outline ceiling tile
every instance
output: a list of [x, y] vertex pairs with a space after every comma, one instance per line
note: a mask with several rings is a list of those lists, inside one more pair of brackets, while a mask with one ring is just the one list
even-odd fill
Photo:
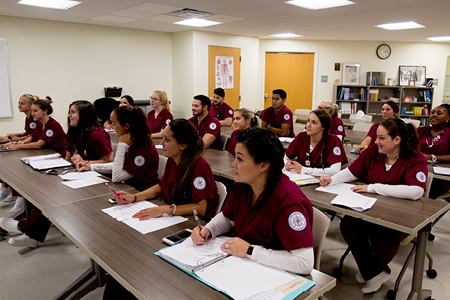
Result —
[[175, 6], [171, 6], [158, 4], [146, 2], [142, 4], [134, 6], [129, 9], [134, 10], [163, 14], [168, 13], [177, 10], [181, 9], [184, 7]]
[[137, 19], [141, 19], [148, 18], [152, 16], [154, 16], [158, 13], [146, 12], [148, 11], [142, 11], [130, 9], [125, 9], [118, 11], [110, 14], [110, 15], [124, 17], [128, 17]]
[[133, 18], [131, 18], [121, 17], [109, 15], [105, 15], [103, 16], [102, 16], [92, 19], [94, 21], [103, 21], [115, 23], [126, 23], [137, 20]]

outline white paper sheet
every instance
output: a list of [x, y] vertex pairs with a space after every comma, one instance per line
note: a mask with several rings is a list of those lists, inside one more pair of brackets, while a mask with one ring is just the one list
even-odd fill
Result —
[[38, 170], [49, 169], [58, 167], [62, 167], [71, 166], [72, 164], [66, 160], [62, 158], [60, 154], [58, 153], [54, 153], [56, 154], [45, 155], [30, 157], [22, 158], [21, 160], [27, 164], [28, 164], [33, 168]]
[[302, 181], [315, 179], [315, 177], [307, 174], [300, 174], [295, 172], [289, 171], [287, 171], [284, 167], [283, 169], [283, 173], [288, 176], [291, 181], [304, 180]]
[[325, 187], [319, 187], [315, 189], [318, 191], [320, 191], [335, 194], [339, 194], [346, 191], [350, 191], [350, 192], [354, 193], [351, 189], [351, 188], [356, 185], [345, 183], [342, 183], [334, 185], [329, 185]]
[[60, 182], [63, 184], [74, 189], [85, 187], [101, 183], [109, 182], [108, 181], [104, 179], [99, 177], [92, 176], [87, 178], [75, 180]]
[[59, 174], [58, 176], [64, 180], [76, 180], [88, 178], [93, 177], [101, 176], [101, 174], [95, 171], [88, 171], [84, 172], [71, 172], [64, 174]]
[[446, 175], [450, 175], [450, 168], [442, 167], [433, 167], [433, 172], [436, 174]]
[[155, 148], [158, 149], [163, 149], [163, 146], [161, 145], [155, 145]]
[[363, 211], [371, 208], [375, 203], [377, 199], [376, 198], [368, 197], [352, 191], [344, 191], [334, 198], [330, 203], [333, 204], [338, 205], [342, 205], [353, 209], [357, 211]]
[[145, 220], [141, 221], [137, 218], [133, 218], [133, 215], [142, 210], [147, 208], [156, 207], [156, 205], [147, 201], [139, 201], [134, 203], [123, 205], [119, 205], [104, 209], [101, 210], [117, 220], [123, 222], [134, 229], [144, 234], [145, 234], [186, 221], [189, 219], [179, 216], [175, 216], [163, 215], [162, 217]]
[[290, 144], [294, 139], [295, 138], [289, 137], [279, 137], [280, 142], [284, 143], [288, 143]]

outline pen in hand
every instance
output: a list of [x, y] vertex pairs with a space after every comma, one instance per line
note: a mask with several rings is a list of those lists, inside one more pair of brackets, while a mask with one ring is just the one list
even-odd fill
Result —
[[197, 222], [198, 226], [201, 232], [202, 227], [201, 229], [201, 227], [200, 220], [199, 220], [197, 212], [195, 207], [193, 207], [193, 211], [194, 217]]
[[87, 161], [75, 172], [80, 172], [78, 171], [90, 162], [91, 161]]
[[111, 188], [111, 191], [115, 192], [114, 193], [118, 198], [119, 200], [120, 198], [120, 196], [116, 193], [117, 192], [113, 189], [112, 188], [108, 183], [104, 183], [109, 187], [110, 190]]

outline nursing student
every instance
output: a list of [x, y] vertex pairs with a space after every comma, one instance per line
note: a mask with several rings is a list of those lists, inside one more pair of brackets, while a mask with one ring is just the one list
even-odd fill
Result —
[[173, 120], [173, 116], [170, 111], [170, 106], [167, 94], [165, 91], [155, 90], [152, 94], [150, 98], [150, 104], [153, 110], [149, 112], [147, 116], [147, 120], [150, 126], [150, 129], [152, 133], [151, 138], [162, 138], [162, 130]]
[[220, 88], [216, 88], [213, 93], [212, 104], [209, 109], [209, 112], [216, 117], [219, 121], [221, 127], [231, 127], [233, 119], [233, 110], [228, 104], [224, 102], [225, 98], [225, 93], [224, 89]]
[[[217, 187], [209, 164], [202, 157], [204, 150], [204, 144], [193, 124], [185, 119], [174, 119], [163, 131], [163, 138], [161, 142], [163, 149], [163, 155], [168, 158], [164, 173], [159, 183], [148, 189], [134, 195], [121, 191], [117, 192], [119, 196], [117, 200], [120, 204], [124, 204], [151, 199], [161, 196], [166, 204], [156, 207], [144, 209], [133, 216], [142, 220], [160, 217], [164, 215], [193, 215], [193, 208], [195, 207], [199, 216], [212, 217], [218, 201]], [[103, 299], [137, 299], [124, 288], [113, 278], [109, 276], [105, 287]]]
[[[64, 156], [67, 148], [66, 136], [60, 124], [55, 120], [48, 116], [52, 113], [53, 109], [48, 100], [35, 100], [32, 105], [32, 114], [33, 118], [36, 122], [36, 127], [31, 136], [26, 139], [22, 142], [16, 142], [7, 144], [9, 148], [30, 149], [50, 148]], [[23, 235], [9, 239], [8, 243], [14, 246], [21, 247], [36, 247], [38, 241], [43, 242], [50, 226], [50, 221], [37, 209], [29, 216], [18, 222], [12, 218], [0, 218], [0, 225], [1, 227], [11, 233], [24, 233]], [[15, 206], [12, 210], [24, 212], [24, 201], [23, 197], [18, 197]]]
[[335, 134], [342, 141], [343, 137], [345, 137], [345, 131], [343, 121], [338, 116], [339, 106], [334, 103], [333, 102], [328, 100], [323, 100], [316, 109], [326, 110], [329, 113], [332, 118], [332, 122], [330, 128], [329, 133]]
[[234, 122], [236, 129], [232, 132], [229, 144], [227, 150], [231, 154], [235, 155], [235, 150], [237, 142], [237, 138], [240, 133], [244, 130], [248, 128], [253, 127], [257, 125], [257, 123], [254, 112], [246, 108], [239, 108], [234, 111]]
[[[123, 95], [120, 100], [119, 107], [128, 105], [133, 106], [134, 106], [134, 100], [131, 96], [127, 95]], [[109, 130], [113, 129], [113, 126], [110, 118], [104, 124], [103, 126], [104, 128]]]
[[158, 173], [159, 156], [154, 144], [152, 142], [150, 129], [146, 119], [146, 115], [139, 107], [131, 106], [123, 106], [113, 110], [110, 117], [112, 124], [117, 136], [120, 137], [115, 156], [114, 161], [110, 163], [98, 164], [87, 164], [83, 166], [82, 162], [77, 163], [76, 167], [80, 171], [91, 170], [106, 174], [112, 174], [112, 182], [119, 182], [123, 181], [141, 191], [151, 187], [159, 182]]
[[[427, 175], [427, 163], [420, 151], [419, 139], [414, 126], [410, 124], [405, 124], [401, 119], [389, 119], [382, 122], [377, 130], [377, 138], [374, 145], [370, 146], [347, 168], [331, 177], [321, 177], [320, 182], [321, 186], [332, 185], [344, 182], [361, 181], [365, 184], [352, 187], [353, 192], [363, 192], [372, 193], [411, 200], [416, 200], [421, 198], [426, 187]], [[363, 294], [375, 292], [385, 283], [389, 281], [391, 271], [388, 265], [398, 251], [400, 242], [407, 234], [352, 217], [346, 216], [341, 221], [341, 233], [348, 244], [360, 271], [356, 274], [356, 281], [364, 285], [361, 289]]]
[[[376, 138], [377, 140], [377, 129], [380, 124], [381, 123], [374, 123], [371, 127], [366, 137], [362, 142], [361, 144], [357, 146], [354, 150], [359, 154], [365, 149], [369, 146], [375, 144]], [[398, 105], [393, 101], [389, 100], [384, 103], [381, 110], [382, 118], [385, 120], [389, 119], [396, 118], [398, 117], [399, 109]]]
[[195, 244], [202, 245], [206, 240], [214, 238], [234, 228], [237, 236], [230, 239], [221, 246], [222, 251], [243, 258], [248, 258], [259, 263], [301, 274], [309, 274], [312, 270], [314, 261], [312, 229], [313, 215], [312, 205], [296, 184], [289, 180], [287, 176], [282, 174], [284, 150], [277, 136], [265, 129], [255, 127], [244, 130], [239, 134], [236, 149], [236, 157], [232, 165], [235, 170], [235, 184], [228, 194], [223, 210], [206, 225], [201, 228], [197, 227], [193, 230], [191, 236]]
[[265, 109], [261, 118], [262, 122], [262, 128], [265, 128], [274, 133], [280, 137], [294, 137], [293, 126], [293, 115], [291, 110], [285, 105], [287, 96], [287, 93], [281, 89], [277, 89], [272, 91], [272, 106]]
[[334, 134], [330, 133], [332, 121], [331, 116], [324, 110], [317, 109], [311, 112], [307, 120], [305, 131], [298, 133], [298, 134], [287, 149], [285, 154], [288, 159], [285, 165], [286, 171], [294, 171], [300, 174], [307, 174], [317, 176], [330, 176], [338, 173], [341, 169], [341, 165], [347, 163], [347, 157], [340, 139]]
[[[18, 107], [20, 112], [22, 112], [26, 115], [25, 124], [25, 131], [20, 133], [9, 133], [5, 136], [0, 137], [0, 143], [4, 143], [12, 141], [18, 141], [23, 140], [30, 136], [33, 131], [36, 127], [36, 123], [33, 119], [31, 108], [33, 101], [36, 100], [34, 96], [30, 94], [24, 94], [19, 98]], [[14, 201], [18, 196], [12, 196], [12, 190], [6, 183], [2, 183], [2, 187], [0, 189], [0, 201]]]

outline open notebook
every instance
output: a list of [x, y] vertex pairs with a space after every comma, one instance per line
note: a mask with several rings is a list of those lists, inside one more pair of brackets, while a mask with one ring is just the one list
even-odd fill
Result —
[[34, 169], [38, 170], [42, 170], [60, 167], [67, 167], [72, 165], [71, 163], [64, 159], [63, 159], [59, 153], [54, 153], [56, 154], [53, 154], [37, 156], [22, 158], [21, 160], [25, 163], [29, 165]]
[[226, 237], [217, 237], [200, 246], [194, 245], [191, 238], [189, 238], [183, 242], [170, 247], [164, 248], [155, 254], [168, 261], [204, 283], [226, 294], [234, 299], [293, 299], [316, 284], [314, 282], [298, 275], [279, 269], [260, 264], [247, 258], [240, 258], [235, 256], [231, 256], [221, 251], [220, 246], [230, 238]]

